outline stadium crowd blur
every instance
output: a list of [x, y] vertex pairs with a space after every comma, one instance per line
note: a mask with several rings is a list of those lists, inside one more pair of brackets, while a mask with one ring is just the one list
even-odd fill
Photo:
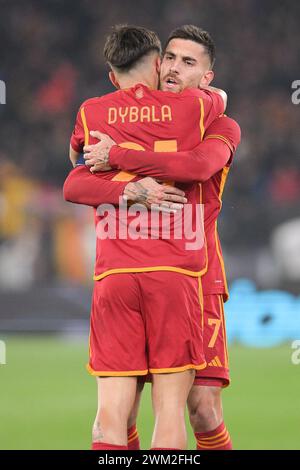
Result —
[[92, 210], [65, 203], [62, 197], [62, 184], [70, 168], [68, 157], [69, 140], [78, 107], [86, 98], [113, 91], [107, 77], [107, 67], [102, 58], [103, 39], [114, 23], [134, 23], [157, 30], [163, 42], [174, 27], [187, 23], [199, 25], [211, 33], [216, 43], [217, 53], [215, 84], [228, 92], [229, 102], [227, 113], [238, 121], [242, 129], [242, 141], [225, 190], [222, 218], [219, 225], [230, 279], [240, 276], [252, 277], [261, 287], [277, 287], [300, 283], [300, 150], [298, 134], [300, 119], [300, 106], [292, 103], [292, 81], [299, 79], [300, 3], [295, 0], [290, 2], [249, 0], [181, 1], [177, 0], [101, 1], [84, 0], [79, 2], [51, 0], [21, 2], [17, 1], [0, 3], [0, 40], [1, 48], [0, 79], [6, 83], [7, 95], [5, 105], [0, 105], [0, 159], [0, 287], [7, 289], [50, 283], [91, 283], [94, 240]]

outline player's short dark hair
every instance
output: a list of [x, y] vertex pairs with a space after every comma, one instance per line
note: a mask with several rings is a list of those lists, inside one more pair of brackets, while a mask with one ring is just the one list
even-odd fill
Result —
[[132, 25], [116, 25], [106, 39], [103, 53], [106, 60], [111, 67], [115, 68], [120, 72], [127, 72], [136, 65], [138, 61], [150, 53], [156, 51], [161, 55], [161, 43], [156, 33], [146, 28]]
[[172, 39], [185, 39], [193, 41], [203, 45], [208, 55], [210, 60], [211, 68], [212, 68], [215, 62], [215, 45], [213, 40], [209, 33], [201, 28], [194, 25], [184, 25], [180, 27], [173, 30], [170, 34], [167, 40], [165, 47], [166, 48], [169, 43]]

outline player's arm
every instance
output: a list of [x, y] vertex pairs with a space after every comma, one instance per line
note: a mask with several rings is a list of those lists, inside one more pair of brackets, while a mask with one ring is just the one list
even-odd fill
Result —
[[[199, 117], [201, 140], [203, 139], [205, 131], [213, 121], [223, 113], [225, 104], [222, 97], [223, 91], [218, 89], [218, 93], [209, 89], [186, 89], [185, 94], [186, 105], [188, 106], [192, 113], [199, 112]], [[113, 166], [113, 158], [118, 149], [113, 150], [109, 153], [110, 149], [115, 143], [108, 135], [95, 131], [90, 131], [90, 135], [95, 139], [99, 139], [100, 143], [89, 145], [85, 145], [83, 149], [85, 162], [90, 167], [92, 172], [105, 171], [115, 168], [120, 168], [119, 164], [124, 166], [124, 162], [115, 161]], [[157, 167], [149, 169], [147, 166], [142, 173], [134, 171], [134, 173], [152, 176], [157, 173], [148, 172], [157, 169]], [[145, 152], [136, 163], [143, 163], [148, 164], [147, 159], [151, 153]], [[212, 146], [210, 143], [203, 151], [209, 152]], [[159, 178], [165, 180], [170, 178], [163, 175]], [[154, 158], [153, 164], [160, 161]], [[122, 152], [116, 155], [116, 160], [118, 155], [122, 156]], [[128, 152], [124, 152], [123, 155], [128, 154]], [[170, 163], [167, 159], [165, 163]], [[182, 181], [181, 178], [176, 181]], [[164, 167], [163, 170], [169, 169]], [[189, 174], [185, 175], [189, 178]], [[222, 148], [222, 145], [217, 146]]]
[[119, 205], [121, 198], [134, 202], [142, 204], [149, 208], [152, 204], [156, 204], [159, 210], [164, 212], [175, 211], [182, 208], [182, 205], [187, 202], [184, 191], [172, 186], [159, 184], [153, 179], [148, 177], [129, 182], [113, 181], [107, 178], [107, 173], [100, 173], [92, 174], [85, 165], [80, 165], [71, 171], [65, 181], [63, 189], [64, 199], [69, 202], [97, 207], [101, 204], [110, 204]]
[[103, 173], [92, 174], [85, 165], [81, 165], [71, 170], [64, 183], [63, 190], [64, 199], [69, 202], [86, 205], [94, 207], [98, 207], [98, 205], [106, 203], [109, 204], [114, 204], [118, 205], [128, 182], [111, 181], [105, 178]]
[[[236, 121], [225, 116], [222, 116], [214, 121], [209, 127], [204, 137], [204, 141], [197, 147], [193, 150], [181, 152], [162, 152], [140, 151], [130, 150], [114, 145], [112, 140], [107, 136], [99, 134], [102, 139], [101, 143], [95, 146], [91, 146], [94, 152], [98, 153], [94, 158], [87, 160], [88, 164], [93, 164], [94, 171], [101, 170], [101, 162], [98, 168], [96, 161], [102, 158], [106, 165], [109, 164], [111, 168], [132, 172], [141, 175], [157, 178], [163, 181], [174, 180], [180, 182], [186, 182], [197, 181], [202, 182], [208, 179], [221, 169], [229, 162], [239, 143], [240, 139], [240, 129]], [[106, 155], [102, 157], [103, 147]], [[106, 142], [102, 148], [101, 146], [104, 141]]]
[[84, 102], [79, 109], [78, 113], [77, 113], [75, 125], [71, 136], [69, 150], [69, 158], [74, 168], [75, 167], [80, 156], [83, 152], [83, 149], [85, 141], [85, 132], [82, 117], [83, 119], [84, 106]]
[[70, 143], [69, 153], [69, 157], [71, 162], [73, 166], [74, 167], [75, 167], [80, 155], [80, 153], [76, 151], [72, 148], [71, 144]]
[[84, 120], [86, 123], [85, 110], [85, 102], [81, 106], [77, 114], [74, 128], [70, 140], [69, 157], [74, 168], [69, 174], [64, 182], [63, 191], [64, 199], [70, 202], [92, 206], [96, 207], [100, 204], [104, 203], [119, 204], [119, 199], [123, 193], [127, 182], [114, 182], [109, 179], [107, 175], [92, 175], [89, 170], [85, 165], [76, 166], [80, 156], [83, 152], [84, 145], [87, 138], [87, 130], [84, 125]]
[[191, 182], [195, 181], [204, 182], [226, 165], [232, 154], [232, 150], [227, 142], [217, 139], [206, 140], [193, 150], [174, 153], [148, 152], [130, 151], [123, 152], [123, 150], [116, 146], [112, 148], [109, 159], [111, 167], [136, 173], [145, 176], [150, 176], [165, 181], [171, 180], [179, 182]]

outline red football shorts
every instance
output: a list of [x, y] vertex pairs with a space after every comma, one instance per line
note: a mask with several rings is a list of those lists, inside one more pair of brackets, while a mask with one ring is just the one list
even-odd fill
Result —
[[88, 369], [92, 375], [101, 376], [130, 376], [145, 375], [149, 372], [154, 373], [180, 372], [189, 369], [202, 370], [206, 365], [203, 350], [203, 310], [201, 280], [175, 272], [157, 271], [153, 272], [114, 274], [95, 282], [92, 305], [90, 337], [90, 358]]
[[213, 294], [211, 295], [204, 295], [204, 352], [207, 365], [203, 370], [197, 371], [194, 383], [195, 385], [227, 387], [230, 383], [228, 356], [225, 322], [224, 314], [223, 295]]

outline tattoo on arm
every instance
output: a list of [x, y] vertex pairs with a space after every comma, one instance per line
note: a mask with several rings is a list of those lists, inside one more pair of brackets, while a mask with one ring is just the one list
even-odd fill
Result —
[[140, 183], [136, 182], [137, 192], [137, 196], [141, 199], [146, 201], [148, 197], [149, 193], [149, 191], [143, 187]]

